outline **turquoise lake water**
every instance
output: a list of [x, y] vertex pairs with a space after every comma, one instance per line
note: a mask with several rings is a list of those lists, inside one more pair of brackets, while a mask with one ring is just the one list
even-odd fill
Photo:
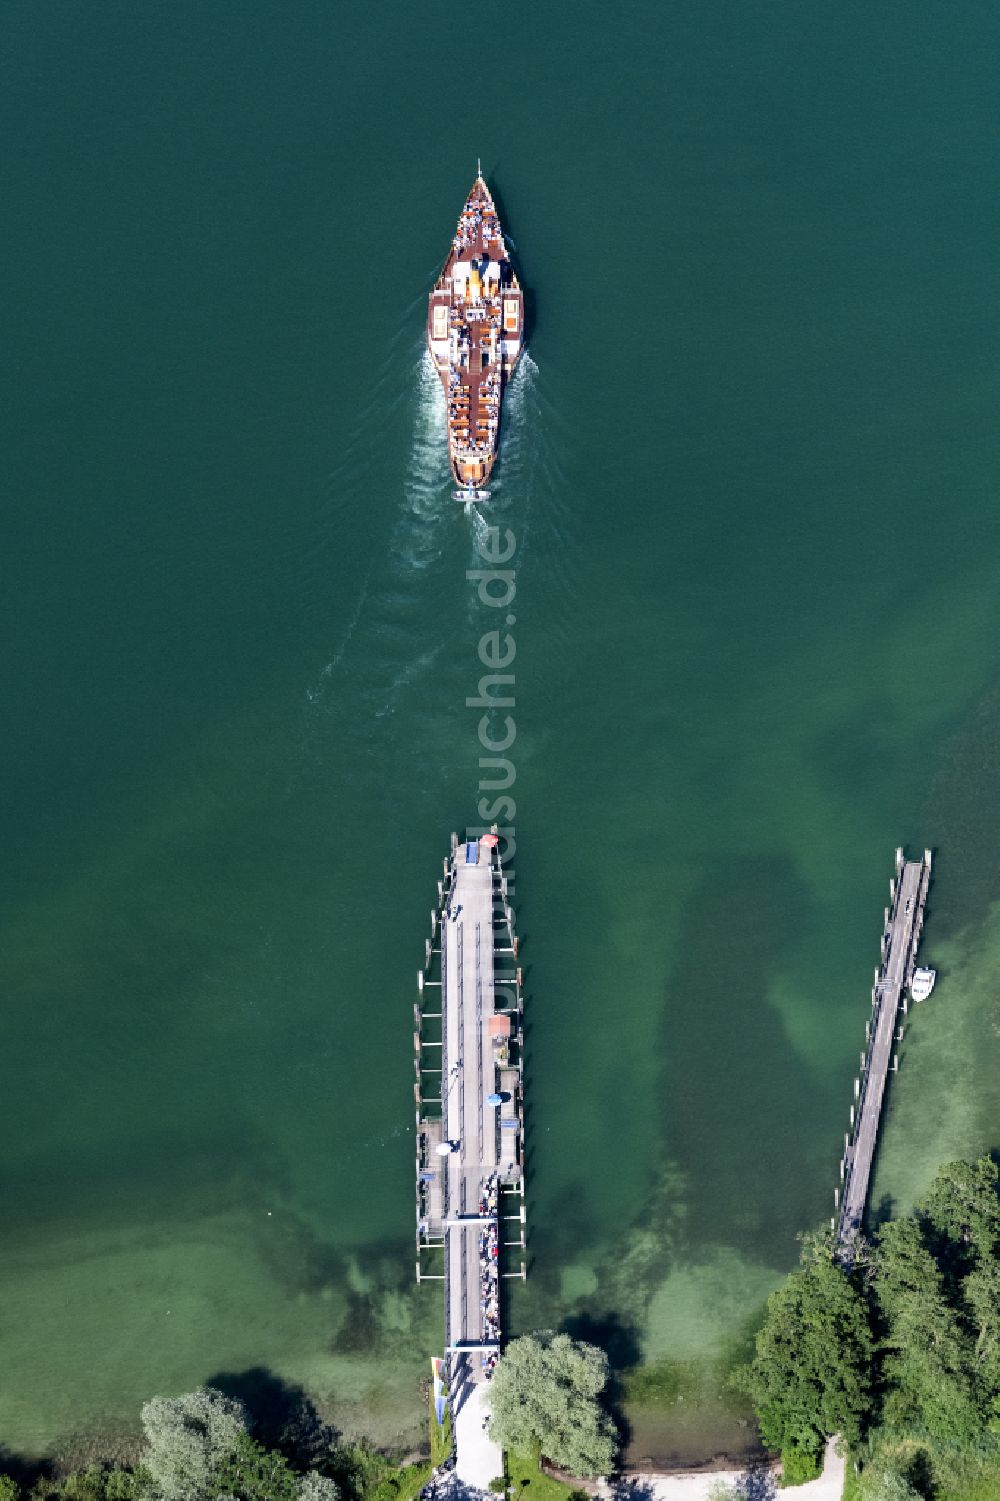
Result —
[[[515, 535], [517, 903], [527, 982], [531, 1277], [512, 1297], [515, 1328], [562, 1324], [605, 1341], [620, 1366], [644, 1362], [675, 1398], [630, 1411], [633, 1459], [697, 1461], [751, 1442], [745, 1414], [720, 1385], [767, 1293], [797, 1258], [796, 1234], [829, 1216], [895, 844], [937, 856], [924, 952], [941, 971], [933, 1001], [913, 1014], [879, 1160], [875, 1200], [908, 1203], [945, 1156], [1000, 1147], [1000, 911], [998, 907], [1000, 316], [996, 7], [793, 3], [545, 6], [457, 16], [453, 6], [9, 4], [0, 55], [8, 428], [4, 443], [2, 1026], [1, 1442], [16, 1454], [64, 1453], [75, 1435], [132, 1430], [144, 1398], [258, 1370], [306, 1390], [343, 1429], [407, 1443], [422, 1421], [419, 1383], [442, 1336], [436, 1293], [413, 1286], [412, 1001], [448, 834], [478, 820], [477, 641], [495, 622], [466, 577], [487, 519]], [[491, 517], [466, 515], [450, 500], [439, 389], [422, 356], [424, 302], [481, 155], [534, 302], [530, 351], [509, 394]]]

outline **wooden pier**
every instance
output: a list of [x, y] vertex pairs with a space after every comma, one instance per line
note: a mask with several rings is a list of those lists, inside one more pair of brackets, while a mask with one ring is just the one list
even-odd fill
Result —
[[872, 989], [872, 1017], [866, 1028], [867, 1048], [861, 1056], [861, 1074], [855, 1079], [850, 1131], [845, 1138], [845, 1150], [840, 1169], [842, 1187], [835, 1189], [837, 1255], [843, 1264], [852, 1265], [867, 1201], [888, 1073], [898, 1067], [897, 1043], [903, 1038], [900, 1017], [908, 1012], [909, 993], [924, 921], [925, 905], [931, 874], [931, 851], [925, 849], [922, 861], [905, 861], [902, 848], [896, 850], [895, 873], [890, 883], [890, 905], [885, 909], [881, 945], [881, 958]]
[[526, 1276], [523, 1147], [522, 983], [506, 876], [498, 860], [496, 835], [461, 842], [453, 834], [451, 858], [446, 861], [418, 983], [421, 1002], [415, 1009], [417, 1244], [416, 1279], [443, 1282], [447, 1384], [459, 1481], [483, 1491], [502, 1470], [502, 1455], [486, 1434], [489, 1379], [503, 1343], [501, 1278]]

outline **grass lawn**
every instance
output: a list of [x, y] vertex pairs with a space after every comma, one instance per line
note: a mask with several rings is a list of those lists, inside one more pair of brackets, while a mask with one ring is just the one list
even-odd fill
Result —
[[842, 1496], [842, 1501], [862, 1501], [862, 1495], [859, 1482], [859, 1477], [854, 1474], [849, 1461], [845, 1475], [845, 1481]]
[[419, 1493], [431, 1478], [432, 1470], [431, 1464], [427, 1462], [406, 1466], [398, 1471], [398, 1488], [395, 1492], [392, 1501], [414, 1501]]
[[527, 1456], [515, 1453], [508, 1453], [506, 1459], [507, 1478], [514, 1497], [529, 1501], [568, 1501], [569, 1496], [580, 1495], [573, 1488], [544, 1474], [539, 1467], [537, 1454]]

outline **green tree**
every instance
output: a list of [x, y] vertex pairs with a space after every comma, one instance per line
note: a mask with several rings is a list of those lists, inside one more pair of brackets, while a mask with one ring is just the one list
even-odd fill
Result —
[[1000, 1432], [1000, 1263], [991, 1253], [965, 1278], [962, 1289], [974, 1338], [973, 1356], [976, 1376], [981, 1386], [983, 1406], [989, 1414], [989, 1425], [993, 1432]]
[[882, 1466], [866, 1476], [862, 1486], [863, 1501], [921, 1501], [920, 1493], [916, 1490], [907, 1477], [891, 1466]]
[[822, 1468], [822, 1449], [807, 1447], [800, 1441], [791, 1441], [782, 1450], [782, 1484], [787, 1487], [792, 1487], [806, 1483], [815, 1479], [820, 1475]]
[[190, 1501], [194, 1498], [215, 1497], [225, 1492], [216, 1484], [225, 1467], [235, 1460], [242, 1443], [247, 1438], [245, 1409], [240, 1403], [213, 1389], [203, 1388], [175, 1398], [156, 1397], [143, 1406], [141, 1416], [148, 1446], [144, 1461], [150, 1480], [149, 1494], [159, 1501]]
[[[100, 1464], [92, 1464], [86, 1468], [59, 1479], [44, 1476], [36, 1480], [29, 1493], [30, 1501], [134, 1501], [141, 1493], [141, 1478], [135, 1472], [116, 1468], [109, 1469]], [[0, 1490], [0, 1501], [4, 1501], [6, 1493]]]
[[115, 1468], [107, 1473], [105, 1479], [105, 1501], [132, 1501], [140, 1495], [142, 1479], [141, 1475], [128, 1470]]
[[298, 1501], [339, 1501], [340, 1492], [338, 1487], [333, 1480], [313, 1472], [308, 1472], [300, 1478], [298, 1489]]
[[996, 1165], [988, 1155], [972, 1163], [961, 1161], [949, 1162], [940, 1168], [918, 1209], [939, 1233], [959, 1252], [964, 1248], [969, 1259], [976, 1259], [991, 1251], [1000, 1237], [1000, 1202], [997, 1191], [998, 1173]]
[[284, 1456], [261, 1445], [245, 1432], [238, 1436], [234, 1450], [221, 1460], [210, 1475], [204, 1493], [207, 1501], [214, 1501], [231, 1496], [236, 1501], [299, 1501], [299, 1477], [293, 1472]]
[[[63, 1480], [58, 1492], [61, 1501], [108, 1501], [109, 1495], [121, 1494], [120, 1479], [124, 1472], [110, 1472], [103, 1465], [96, 1464], [87, 1467], [84, 1471], [73, 1474]], [[130, 1496], [134, 1494], [134, 1490], [126, 1490], [125, 1495]], [[132, 1481], [132, 1476], [126, 1476], [128, 1482]]]
[[0, 1475], [0, 1501], [18, 1501], [19, 1493], [19, 1488], [17, 1484], [11, 1477], [4, 1475]]
[[612, 1465], [617, 1445], [616, 1431], [600, 1400], [607, 1381], [607, 1359], [602, 1351], [589, 1344], [572, 1340], [569, 1336], [547, 1331], [513, 1340], [499, 1361], [489, 1388], [492, 1414], [489, 1435], [503, 1448], [529, 1455], [536, 1448], [558, 1466], [583, 1477], [606, 1474]]
[[973, 1440], [982, 1428], [982, 1414], [977, 1408], [972, 1345], [965, 1327], [946, 1298], [941, 1270], [924, 1242], [921, 1227], [914, 1217], [888, 1222], [880, 1232], [873, 1260], [875, 1294], [888, 1326], [883, 1344], [884, 1374], [890, 1386], [884, 1405], [884, 1417], [889, 1426], [901, 1430], [916, 1424], [924, 1426], [934, 1437], [951, 1442]]
[[[142, 1408], [142, 1420], [149, 1447], [144, 1461], [149, 1480], [142, 1493], [153, 1501], [338, 1501], [340, 1491], [334, 1481], [315, 1474], [298, 1475], [283, 1456], [257, 1442], [247, 1431], [245, 1411], [241, 1404], [212, 1389], [201, 1389], [178, 1398], [155, 1398]], [[90, 1501], [90, 1493], [81, 1493], [80, 1501]]]
[[866, 1306], [841, 1266], [834, 1259], [829, 1241], [811, 1238], [803, 1248], [803, 1264], [769, 1297], [765, 1322], [757, 1336], [755, 1357], [743, 1374], [743, 1383], [755, 1407], [765, 1443], [782, 1451], [786, 1470], [815, 1469], [827, 1437], [839, 1432], [850, 1442], [857, 1441], [869, 1402], [872, 1342]]

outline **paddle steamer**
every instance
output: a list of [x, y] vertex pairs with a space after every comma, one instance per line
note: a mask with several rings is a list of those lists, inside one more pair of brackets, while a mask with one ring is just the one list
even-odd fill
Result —
[[427, 327], [428, 345], [446, 395], [448, 422], [448, 440], [451, 468], [458, 487], [454, 498], [464, 501], [488, 498], [487, 483], [496, 458], [503, 393], [524, 347], [524, 293], [513, 271], [497, 211], [480, 169], [463, 208], [449, 255], [430, 296]]

